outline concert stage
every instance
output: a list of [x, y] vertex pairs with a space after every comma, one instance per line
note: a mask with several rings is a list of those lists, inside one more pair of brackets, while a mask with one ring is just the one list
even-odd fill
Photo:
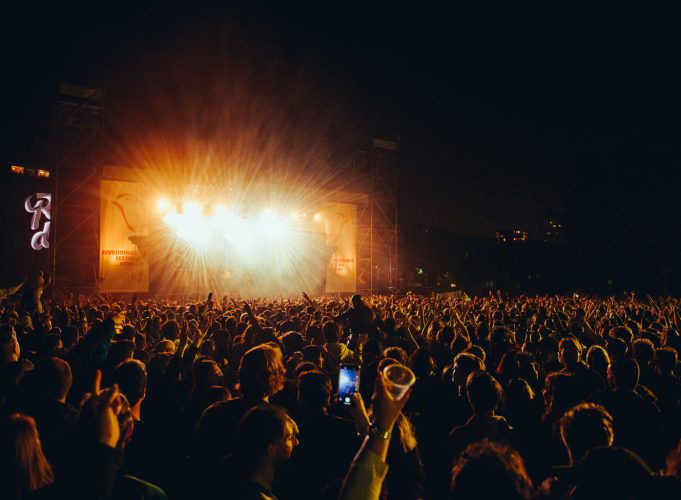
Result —
[[156, 183], [154, 172], [118, 167], [106, 167], [100, 184], [99, 293], [135, 293], [163, 297], [179, 297], [204, 296], [207, 290], [219, 295], [249, 297], [276, 296], [281, 297], [298, 296], [302, 290], [317, 293], [354, 293], [357, 289], [357, 205], [367, 205], [365, 194], [315, 189], [311, 191], [295, 186], [278, 186], [263, 182], [251, 182], [247, 187], [224, 184], [218, 180], [210, 185]]

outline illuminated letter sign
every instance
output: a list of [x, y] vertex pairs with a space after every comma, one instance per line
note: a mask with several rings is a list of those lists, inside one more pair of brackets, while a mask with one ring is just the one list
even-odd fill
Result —
[[[51, 223], [51, 193], [37, 193], [34, 195], [29, 195], [25, 200], [25, 210], [32, 214], [31, 225], [31, 230], [35, 231], [39, 228], [42, 215], [47, 219], [44, 224], [42, 230], [35, 232], [31, 239], [31, 247], [35, 250], [45, 249], [49, 248], [49, 235]], [[35, 202], [31, 201], [35, 195]]]

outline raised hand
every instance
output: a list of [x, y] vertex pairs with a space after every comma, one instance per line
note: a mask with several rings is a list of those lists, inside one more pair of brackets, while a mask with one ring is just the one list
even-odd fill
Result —
[[92, 390], [89, 401], [91, 406], [97, 429], [97, 437], [99, 442], [114, 449], [117, 445], [120, 438], [120, 428], [118, 420], [118, 416], [121, 411], [123, 406], [120, 397], [118, 385], [114, 384], [112, 388], [103, 390], [101, 388], [102, 371], [97, 370], [94, 378]]
[[189, 323], [189, 327], [191, 331], [195, 334], [195, 341], [198, 340], [202, 340], [205, 336], [208, 330], [199, 328], [198, 322], [195, 320], [191, 320]]
[[[182, 324], [180, 331], [179, 345], [175, 353], [177, 356], [181, 356], [183, 352], [184, 348], [187, 344], [189, 331], [188, 325], [188, 321]], [[196, 320], [191, 320], [194, 321]]]
[[400, 413], [410, 396], [412, 390], [411, 388], [399, 399], [395, 399], [386, 387], [383, 375], [379, 373], [376, 378], [373, 396], [372, 397], [372, 407], [375, 423], [381, 429], [385, 431], [391, 431]]
[[355, 427], [358, 433], [365, 434], [368, 430], [370, 426], [370, 419], [362, 398], [359, 393], [354, 393], [350, 396], [353, 403], [347, 408], [355, 423]]

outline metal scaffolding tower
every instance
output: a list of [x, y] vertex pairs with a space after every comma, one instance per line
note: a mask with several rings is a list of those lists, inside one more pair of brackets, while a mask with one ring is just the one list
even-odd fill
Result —
[[55, 248], [53, 268], [56, 291], [68, 291], [92, 292], [96, 290], [98, 278], [100, 189], [103, 166], [103, 109], [105, 94], [104, 90], [61, 83], [54, 113], [54, 135], [56, 164], [55, 217]]
[[374, 138], [369, 148], [365, 151], [359, 151], [356, 156], [355, 169], [369, 187], [368, 203], [358, 207], [358, 269], [357, 288], [360, 293], [368, 294], [392, 291], [398, 286], [397, 229], [397, 193], [398, 149], [397, 142]]

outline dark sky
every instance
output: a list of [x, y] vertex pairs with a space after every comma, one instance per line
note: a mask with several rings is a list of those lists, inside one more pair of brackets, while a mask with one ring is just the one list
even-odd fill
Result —
[[160, 161], [144, 145], [170, 143], [166, 157], [175, 153], [178, 141], [216, 148], [226, 157], [225, 164], [280, 161], [331, 174], [370, 136], [400, 137], [400, 218], [410, 222], [421, 221], [466, 233], [492, 235], [495, 229], [517, 227], [534, 230], [549, 209], [565, 211], [580, 237], [619, 246], [628, 237], [656, 238], [660, 233], [679, 233], [676, 174], [679, 164], [680, 83], [678, 67], [679, 37], [672, 12], [611, 9], [525, 8], [514, 2], [505, 8], [446, 7], [425, 2], [368, 7], [359, 3], [319, 3], [303, 7], [257, 2], [243, 6], [164, 2], [106, 3], [79, 7], [17, 7], [4, 16], [2, 35], [3, 94], [0, 163], [50, 164], [51, 111], [59, 81], [105, 87], [108, 159], [124, 164], [132, 157]]

